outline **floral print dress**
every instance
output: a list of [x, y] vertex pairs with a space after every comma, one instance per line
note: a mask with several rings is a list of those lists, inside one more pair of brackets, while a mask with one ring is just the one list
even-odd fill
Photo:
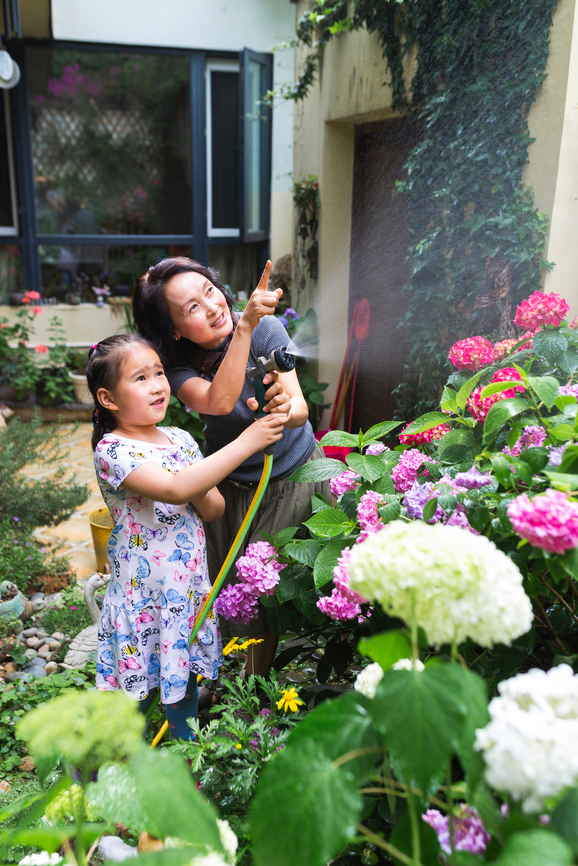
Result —
[[173, 474], [203, 458], [196, 443], [188, 433], [178, 428], [160, 428], [171, 442], [164, 446], [129, 439], [107, 433], [95, 448], [95, 465], [99, 486], [114, 522], [107, 551], [112, 575], [104, 598], [98, 631], [97, 688], [104, 690], [122, 689], [133, 699], [144, 700], [150, 691], [160, 687], [162, 702], [173, 704], [184, 698], [190, 671], [215, 680], [223, 657], [216, 612], [210, 611], [189, 650], [188, 645], [193, 624], [211, 586], [208, 576], [205, 539], [202, 521], [190, 504], [172, 505], [135, 495], [119, 486], [131, 472], [147, 462], [155, 463]]

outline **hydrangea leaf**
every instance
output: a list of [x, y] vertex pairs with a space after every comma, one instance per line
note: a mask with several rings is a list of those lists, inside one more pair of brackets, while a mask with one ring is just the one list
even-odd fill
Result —
[[533, 406], [528, 400], [520, 397], [514, 398], [507, 398], [492, 405], [484, 422], [484, 439], [488, 439], [492, 437], [505, 422], [525, 411], [532, 410]]
[[543, 377], [528, 377], [526, 379], [527, 386], [533, 390], [541, 401], [545, 404], [548, 409], [552, 408], [558, 396], [559, 383], [556, 378], [547, 376]]
[[435, 775], [442, 771], [451, 755], [457, 750], [463, 736], [468, 708], [464, 697], [462, 685], [453, 675], [452, 665], [428, 665], [423, 672], [392, 670], [385, 672], [371, 705], [371, 711], [377, 727], [383, 735], [383, 740], [395, 772], [403, 781], [416, 783], [424, 791]]
[[86, 786], [86, 797], [97, 813], [102, 818], [113, 823], [121, 823], [136, 832], [141, 832], [146, 829], [147, 824], [141, 800], [141, 793], [137, 785], [134, 775], [126, 764], [118, 762], [100, 768], [97, 782]]
[[291, 541], [295, 535], [298, 531], [298, 527], [285, 527], [277, 532], [273, 537], [273, 545], [275, 548], [279, 548]]
[[[43, 827], [17, 830], [14, 835], [10, 837], [10, 844], [19, 845], [38, 846], [50, 853], [54, 853], [73, 834], [70, 823], [63, 826]], [[83, 825], [82, 839], [85, 845], [89, 845], [105, 831], [108, 825], [92, 823]]]
[[[475, 374], [462, 384], [458, 392], [456, 399], [459, 408], [463, 410], [466, 406], [468, 397], [477, 385], [480, 378], [483, 372], [483, 370]], [[450, 382], [452, 377], [450, 375]]]
[[216, 822], [217, 813], [202, 794], [196, 789], [189, 770], [182, 758], [164, 749], [155, 750], [144, 749], [131, 760], [129, 766], [135, 779], [147, 825], [145, 829], [152, 835], [163, 839], [167, 836], [175, 837], [186, 841], [210, 846], [222, 852], [222, 846]]
[[339, 539], [330, 542], [324, 546], [316, 560], [313, 572], [315, 587], [319, 589], [333, 579], [333, 570], [344, 548], [352, 544], [352, 539]]
[[278, 600], [283, 603], [292, 599], [311, 586], [311, 574], [310, 570], [307, 566], [300, 563], [291, 563], [279, 573], [279, 581], [275, 589], [275, 594]]
[[300, 744], [299, 749], [292, 750], [288, 747], [265, 766], [258, 783], [250, 814], [252, 853], [256, 866], [304, 866], [325, 866], [341, 849], [348, 839], [354, 835], [362, 806], [362, 800], [352, 774], [342, 767], [337, 767], [317, 744], [306, 740]]
[[550, 427], [550, 433], [551, 437], [561, 442], [567, 441], [575, 437], [575, 430], [570, 424], [562, 423]]
[[320, 511], [304, 522], [313, 534], [321, 538], [329, 538], [346, 533], [353, 528], [353, 524], [342, 511], [335, 509]]
[[546, 472], [545, 474], [550, 478], [551, 486], [557, 489], [565, 492], [569, 492], [578, 490], [578, 475], [554, 472]]
[[457, 688], [461, 687], [463, 699], [468, 707], [468, 711], [465, 720], [457, 751], [461, 763], [465, 771], [468, 790], [472, 791], [482, 776], [484, 765], [482, 756], [473, 750], [476, 729], [484, 727], [489, 721], [488, 705], [486, 687], [483, 679], [473, 672], [459, 665], [453, 665], [447, 669], [446, 675], [453, 679]]
[[342, 461], [328, 458], [319, 458], [308, 462], [297, 468], [291, 475], [289, 480], [294, 481], [312, 482], [328, 480], [341, 474], [344, 470], [344, 465]]
[[360, 749], [372, 749], [366, 754], [356, 756], [342, 765], [347, 771], [352, 772], [359, 784], [365, 782], [383, 750], [381, 739], [368, 708], [368, 699], [357, 692], [351, 691], [333, 700], [325, 701], [305, 716], [302, 722], [292, 731], [286, 748], [291, 752], [302, 747], [307, 742], [315, 744], [330, 760], [336, 760], [353, 751]]
[[559, 802], [551, 816], [551, 820], [550, 829], [557, 833], [571, 846], [575, 853], [578, 852], [578, 790], [574, 788]]
[[[421, 846], [421, 862], [425, 864], [440, 864], [440, 847], [435, 830], [426, 822], [420, 819], [418, 823]], [[406, 811], [399, 821], [390, 839], [391, 844], [409, 858], [413, 857], [412, 842], [412, 828], [409, 813]], [[392, 855], [393, 862], [406, 866], [407, 861], [404, 862]]]
[[383, 474], [384, 469], [383, 461], [378, 456], [370, 455], [363, 455], [356, 453], [351, 453], [346, 456], [347, 466], [354, 472], [371, 482], [376, 480]]
[[483, 399], [506, 390], [510, 390], [520, 385], [520, 379], [494, 382], [493, 382], [484, 387], [480, 394], [480, 398]]
[[448, 419], [444, 413], [438, 412], [430, 412], [421, 416], [407, 426], [403, 431], [403, 435], [411, 435], [427, 431], [441, 424], [447, 423]]
[[564, 473], [569, 473], [578, 472], [578, 445], [569, 445], [565, 450], [558, 471]]
[[313, 539], [291, 542], [286, 545], [284, 551], [285, 555], [290, 557], [298, 562], [308, 566], [313, 567], [318, 556], [322, 549], [320, 543]]
[[532, 829], [513, 834], [508, 840], [502, 852], [495, 862], [495, 866], [545, 866], [570, 866], [573, 862], [572, 852], [570, 846], [554, 832], [544, 829]]
[[386, 422], [382, 422], [375, 425], [368, 429], [364, 435], [364, 442], [367, 443], [371, 440], [380, 439], [384, 437], [400, 426], [404, 422], [398, 421], [388, 421]]
[[317, 594], [310, 591], [302, 591], [299, 595], [295, 596], [292, 600], [296, 608], [307, 617], [312, 624], [317, 625], [323, 625], [326, 620], [325, 615], [317, 606], [317, 602], [318, 598]]
[[343, 446], [353, 448], [358, 448], [358, 438], [357, 436], [347, 432], [339, 430], [331, 430], [323, 436], [319, 443], [322, 446]]
[[538, 332], [533, 338], [533, 350], [537, 356], [548, 364], [555, 365], [557, 362], [558, 356], [568, 348], [568, 342], [566, 338], [556, 330], [544, 329]]
[[405, 658], [411, 658], [412, 654], [411, 642], [406, 632], [399, 630], [391, 630], [368, 638], [362, 638], [357, 646], [360, 654], [367, 655], [380, 665], [384, 671], [389, 669], [399, 660]]

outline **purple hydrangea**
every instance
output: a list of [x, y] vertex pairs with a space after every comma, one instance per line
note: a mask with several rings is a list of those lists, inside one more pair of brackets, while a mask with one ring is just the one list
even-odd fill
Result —
[[[485, 851], [490, 840], [490, 835], [485, 828], [477, 812], [474, 808], [464, 805], [454, 816], [454, 843], [456, 851], [466, 851], [473, 854], [480, 854]], [[423, 820], [435, 830], [441, 848], [444, 853], [448, 855], [452, 854], [448, 816], [441, 814], [438, 810], [428, 809], [422, 816]]]
[[467, 472], [457, 473], [453, 480], [460, 488], [468, 490], [473, 489], [479, 489], [492, 483], [492, 477], [488, 474], [481, 473], [474, 464]]
[[376, 456], [390, 449], [382, 443], [378, 443], [374, 443], [367, 446], [365, 453], [367, 455], [372, 455]]
[[447, 526], [457, 526], [467, 530], [476, 535], [481, 534], [470, 525], [464, 507], [458, 504], [447, 521]]
[[527, 425], [511, 449], [507, 446], [503, 449], [503, 453], [513, 457], [519, 456], [526, 448], [533, 447], [542, 447], [547, 435], [545, 429], [538, 425]]
[[578, 398], [578, 384], [568, 384], [559, 387], [558, 392], [558, 396], [572, 396]]
[[569, 443], [567, 442], [559, 446], [550, 448], [549, 453], [548, 461], [551, 466], [556, 467], [560, 466], [563, 458], [564, 453]]
[[284, 316], [278, 316], [277, 318], [279, 322], [283, 325], [284, 328], [287, 328], [289, 323], [288, 319]]
[[246, 624], [253, 620], [257, 615], [258, 601], [258, 597], [252, 593], [250, 588], [242, 584], [228, 585], [222, 590], [215, 604], [218, 614], [229, 620], [239, 621]]
[[354, 489], [359, 485], [360, 477], [350, 470], [346, 470], [339, 475], [331, 479], [329, 483], [331, 492], [333, 496], [338, 497], [346, 492]]
[[245, 555], [238, 560], [236, 564], [237, 572], [248, 589], [257, 596], [274, 594], [277, 585], [279, 581], [279, 572], [286, 567], [275, 559], [275, 548], [266, 542], [256, 542], [247, 546]]
[[287, 319], [294, 320], [298, 320], [300, 317], [297, 311], [290, 307], [286, 309], [284, 314]]
[[[423, 519], [423, 512], [425, 505], [429, 499], [435, 497], [434, 485], [431, 481], [421, 484], [416, 480], [404, 497], [403, 504], [406, 507], [409, 517], [413, 519]], [[428, 523], [436, 523], [443, 519], [445, 513], [442, 508], [438, 505], [435, 513]]]
[[[419, 471], [423, 463], [428, 462], [435, 462], [428, 456], [421, 453], [418, 449], [412, 448], [402, 453], [399, 461], [392, 471], [391, 475], [395, 488], [396, 492], [407, 492], [412, 486], [417, 479]], [[428, 475], [427, 470], [424, 470], [424, 475]]]

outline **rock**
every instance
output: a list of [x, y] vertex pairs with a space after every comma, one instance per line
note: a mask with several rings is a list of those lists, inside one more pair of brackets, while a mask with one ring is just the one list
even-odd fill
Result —
[[38, 655], [36, 650], [32, 648], [28, 648], [25, 652], [26, 657], [30, 659], [34, 658]]
[[65, 640], [66, 636], [63, 633], [59, 632], [54, 632], [51, 637], [55, 639], [56, 640], [61, 641]]
[[44, 657], [48, 656], [50, 653], [50, 648], [48, 644], [44, 643], [38, 648], [38, 654]]
[[30, 627], [32, 628], [27, 628], [22, 631], [22, 636], [25, 638], [31, 637], [37, 635], [38, 631], [38, 628], [34, 627]]
[[4, 780], [5, 781], [0, 782], [0, 790], [2, 793], [6, 793], [10, 788], [11, 787], [9, 783], [8, 782]]
[[48, 645], [50, 650], [53, 652], [57, 650], [61, 647], [61, 642], [57, 640], [51, 640]]
[[32, 665], [36, 665], [40, 667], [45, 667], [47, 663], [45, 659], [41, 658], [40, 656], [36, 656], [30, 663]]
[[31, 601], [38, 600], [36, 599], [41, 599], [41, 600], [45, 599], [45, 593], [41, 591], [35, 593], [29, 597]]
[[27, 666], [24, 670], [26, 673], [31, 674], [36, 678], [44, 677], [47, 675], [44, 667], [37, 665], [31, 665], [33, 664]]
[[34, 636], [31, 636], [26, 639], [25, 643], [27, 647], [31, 648], [35, 648], [38, 644], [38, 638]]
[[22, 671], [14, 671], [16, 672], [6, 674], [6, 680], [10, 682], [15, 682], [13, 681], [24, 679], [27, 675]]
[[62, 592], [56, 592], [45, 597], [45, 600], [48, 606], [57, 606], [62, 600], [63, 596]]
[[45, 670], [47, 675], [50, 675], [57, 672], [58, 668], [58, 664], [56, 662], [52, 661], [46, 664]]
[[98, 843], [98, 850], [100, 855], [104, 861], [121, 862], [131, 857], [136, 857], [138, 854], [138, 849], [129, 845], [117, 836], [103, 836]]
[[15, 672], [17, 669], [16, 663], [12, 662], [8, 662], [3, 665], [4, 670], [4, 673], [7, 674]]
[[38, 637], [48, 638], [48, 634], [45, 629], [39, 628], [37, 632]]
[[26, 756], [22, 758], [19, 767], [19, 769], [24, 772], [32, 772], [35, 768], [35, 764], [32, 756]]

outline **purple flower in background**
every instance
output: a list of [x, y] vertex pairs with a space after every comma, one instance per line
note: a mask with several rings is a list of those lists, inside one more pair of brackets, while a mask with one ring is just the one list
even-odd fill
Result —
[[390, 449], [382, 443], [374, 443], [367, 446], [365, 453], [367, 455], [373, 455], [375, 456]]
[[298, 320], [300, 317], [296, 310], [294, 310], [294, 309], [290, 307], [286, 309], [284, 314], [287, 319], [294, 320]]
[[453, 481], [463, 489], [479, 489], [492, 483], [492, 479], [490, 475], [481, 473], [475, 465], [465, 472], [457, 473]]
[[447, 526], [457, 526], [467, 530], [476, 535], [481, 534], [469, 524], [465, 510], [462, 505], [458, 504], [447, 521]]
[[18, 517], [14, 517], [13, 519], [15, 522], [19, 522], [19, 518]]
[[266, 718], [270, 717], [271, 713], [271, 710], [268, 708], [264, 708], [260, 711], [259, 715], [261, 715]]
[[279, 322], [283, 325], [284, 328], [287, 328], [289, 323], [288, 319], [284, 316], [278, 316], [277, 318]]
[[[473, 854], [480, 854], [485, 851], [490, 840], [490, 835], [485, 828], [476, 810], [464, 804], [454, 816], [454, 842], [456, 851], [466, 851]], [[422, 816], [423, 820], [431, 826], [436, 832], [441, 849], [448, 855], [452, 853], [449, 826], [449, 818], [434, 809], [428, 809]]]
[[243, 584], [227, 585], [221, 592], [215, 604], [218, 613], [227, 619], [240, 621], [246, 624], [255, 618], [257, 614], [258, 597], [252, 593], [250, 589]]
[[260, 744], [258, 740], [256, 739], [251, 739], [250, 738], [249, 743], [250, 748], [254, 751], [258, 749]]
[[[411, 488], [406, 494], [402, 503], [406, 507], [409, 517], [413, 519], [423, 519], [423, 513], [424, 507], [428, 500], [435, 497], [434, 484], [431, 482], [420, 483], [415, 481]], [[428, 523], [437, 523], [445, 516], [444, 512], [438, 504], [435, 513]]]
[[548, 461], [551, 466], [556, 467], [560, 466], [565, 450], [569, 444], [568, 442], [559, 446], [550, 448], [549, 453]]
[[578, 384], [568, 384], [559, 387], [558, 392], [558, 396], [572, 396], [578, 398]]
[[545, 429], [538, 425], [527, 425], [524, 429], [517, 441], [511, 449], [507, 446], [501, 451], [509, 456], [518, 457], [526, 448], [533, 447], [542, 447], [547, 435]]

